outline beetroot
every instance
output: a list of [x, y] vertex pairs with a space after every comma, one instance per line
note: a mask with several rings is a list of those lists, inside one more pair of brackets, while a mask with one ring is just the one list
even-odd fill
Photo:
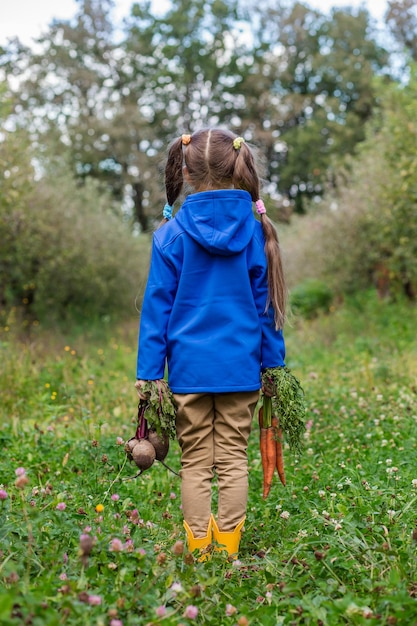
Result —
[[127, 441], [124, 448], [130, 462], [131, 460], [132, 462], [133, 458], [132, 453], [133, 449], [138, 442], [139, 440], [135, 437], [133, 437]]
[[158, 434], [155, 430], [149, 430], [148, 435], [148, 440], [153, 446], [155, 450], [156, 454], [156, 460], [163, 461], [166, 457], [168, 453], [169, 449], [169, 440], [168, 436], [164, 435], [160, 436]]
[[140, 439], [133, 448], [131, 453], [134, 461], [137, 466], [142, 472], [147, 469], [151, 467], [154, 462], [156, 458], [156, 452], [154, 447], [148, 440], [144, 439]]

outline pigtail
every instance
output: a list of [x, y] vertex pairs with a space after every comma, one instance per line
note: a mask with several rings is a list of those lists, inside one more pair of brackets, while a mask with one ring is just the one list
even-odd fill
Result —
[[261, 222], [265, 239], [265, 251], [268, 269], [267, 273], [268, 279], [268, 298], [266, 308], [271, 304], [274, 310], [274, 318], [276, 329], [282, 329], [284, 325], [286, 316], [285, 313], [286, 309], [287, 293], [279, 242], [278, 235], [276, 229], [265, 212], [259, 216]]
[[173, 142], [169, 148], [165, 170], [165, 186], [167, 202], [164, 208], [163, 214], [163, 218], [159, 226], [161, 226], [170, 220], [172, 212], [172, 207], [180, 194], [183, 184], [183, 171], [182, 173], [183, 163], [182, 138], [180, 137]]
[[260, 182], [253, 154], [247, 145], [243, 140], [232, 145], [237, 152], [233, 180], [235, 186], [247, 190], [256, 204], [265, 239], [265, 252], [267, 260], [268, 297], [265, 309], [272, 305], [274, 312], [274, 320], [276, 329], [282, 329], [285, 322], [285, 316], [287, 292], [277, 231], [272, 222], [266, 214], [265, 206], [260, 199]]

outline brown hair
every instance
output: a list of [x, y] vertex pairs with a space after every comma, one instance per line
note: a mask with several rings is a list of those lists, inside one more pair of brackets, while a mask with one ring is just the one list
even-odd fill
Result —
[[[234, 147], [234, 140], [238, 137], [227, 130], [215, 128], [198, 130], [191, 136], [178, 137], [170, 146], [165, 170], [165, 185], [167, 201], [171, 207], [178, 198], [184, 185], [184, 164], [187, 169], [187, 180], [196, 192], [206, 190], [232, 187], [248, 191], [254, 203], [260, 198], [260, 180], [252, 151], [244, 141], [238, 142], [239, 148]], [[268, 270], [268, 298], [265, 308], [273, 304], [275, 325], [277, 329], [282, 328], [285, 322], [286, 290], [278, 237], [275, 227], [266, 214], [261, 214], [260, 218], [265, 239], [265, 248]]]

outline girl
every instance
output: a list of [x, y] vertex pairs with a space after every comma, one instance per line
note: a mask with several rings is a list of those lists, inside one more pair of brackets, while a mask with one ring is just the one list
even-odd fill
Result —
[[[247, 507], [248, 487], [247, 447], [251, 424], [261, 385], [261, 371], [266, 368], [284, 365], [285, 349], [282, 328], [284, 324], [286, 294], [278, 238], [260, 197], [260, 181], [252, 152], [243, 139], [225, 130], [216, 128], [200, 130], [191, 135], [183, 135], [170, 146], [165, 172], [166, 204], [164, 210], [164, 225], [154, 233], [150, 270], [141, 313], [136, 385], [140, 398], [143, 381], [163, 379], [167, 361], [169, 382], [177, 407], [176, 429], [181, 451], [181, 491], [183, 515], [189, 550], [204, 550], [213, 540], [236, 559]], [[171, 221], [172, 207], [183, 189], [185, 181], [193, 190]], [[214, 472], [218, 482], [218, 508], [216, 518], [211, 511], [211, 489]], [[259, 221], [254, 214], [251, 202], [255, 203]]]

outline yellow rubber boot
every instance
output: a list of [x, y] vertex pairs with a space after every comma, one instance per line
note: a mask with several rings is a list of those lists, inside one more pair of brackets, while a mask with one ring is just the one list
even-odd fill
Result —
[[210, 558], [210, 554], [208, 549], [212, 542], [212, 518], [210, 518], [209, 525], [207, 531], [207, 536], [200, 538], [195, 538], [191, 529], [184, 519], [183, 525], [186, 531], [188, 548], [189, 552], [193, 552], [198, 549], [201, 553], [198, 559], [200, 561], [204, 561]]
[[222, 532], [220, 531], [214, 518], [212, 517], [213, 538], [214, 542], [218, 544], [217, 551], [225, 551], [234, 559], [238, 559], [238, 553], [241, 536], [241, 532], [245, 521], [245, 517], [240, 521], [233, 531], [229, 532]]

